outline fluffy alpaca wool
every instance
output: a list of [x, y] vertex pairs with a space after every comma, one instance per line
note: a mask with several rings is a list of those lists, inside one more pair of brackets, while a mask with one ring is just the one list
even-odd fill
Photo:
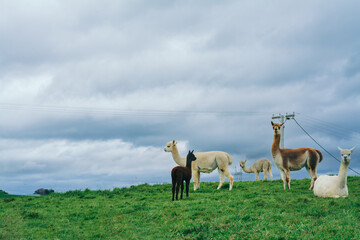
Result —
[[249, 168], [246, 167], [245, 164], [247, 160], [239, 162], [241, 167], [245, 173], [255, 173], [256, 182], [257, 181], [259, 180], [259, 172], [264, 172], [264, 180], [267, 180], [267, 172], [269, 172], [270, 179], [272, 180], [273, 176], [271, 170], [272, 164], [268, 159], [265, 158], [258, 160]]
[[320, 197], [332, 197], [330, 198], [346, 197], [348, 196], [347, 177], [348, 168], [350, 163], [351, 158], [350, 154], [354, 151], [355, 147], [351, 149], [342, 149], [338, 147], [341, 153], [341, 162], [339, 170], [339, 174], [337, 176], [321, 175], [316, 181], [314, 187], [314, 195]]

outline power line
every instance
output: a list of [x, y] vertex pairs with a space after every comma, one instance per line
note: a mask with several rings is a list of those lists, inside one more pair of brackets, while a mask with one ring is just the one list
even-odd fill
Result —
[[169, 110], [147, 109], [127, 109], [111, 108], [89, 107], [82, 107], [60, 106], [39, 105], [31, 104], [20, 104], [4, 103], [0, 103], [0, 109], [14, 111], [22, 111], [49, 112], [57, 113], [74, 114], [78, 114], [113, 115], [117, 116], [118, 115], [122, 116], [127, 115], [154, 116], [167, 116], [190, 115], [220, 115], [223, 117], [234, 117], [254, 115], [265, 115], [270, 114], [265, 112], [235, 111], [215, 111], [181, 110]]
[[[320, 144], [302, 127], [297, 121], [294, 117], [292, 118], [295, 122], [309, 137], [319, 146], [327, 153], [337, 161], [341, 163], [341, 161], [339, 160], [332, 154], [328, 151]], [[360, 175], [360, 173], [356, 171], [350, 167], [349, 168], [349, 169], [356, 173], [358, 175]]]
[[304, 125], [308, 126], [307, 129], [315, 129], [324, 133], [328, 135], [331, 135], [337, 138], [348, 139], [350, 135], [352, 137], [350, 138], [355, 138], [360, 140], [360, 132], [353, 129], [349, 129], [347, 124], [342, 124], [340, 127], [338, 124], [332, 123], [314, 118], [308, 116], [303, 114], [298, 114], [297, 120], [300, 116], [301, 117], [303, 127]]
[[310, 116], [306, 114], [299, 114], [299, 115], [304, 117], [308, 119], [308, 121], [309, 121], [318, 125], [325, 126], [323, 127], [334, 129], [335, 131], [348, 132], [353, 132], [353, 129], [350, 129], [345, 126], [347, 125], [343, 125], [339, 126], [339, 125], [332, 122], [326, 121]]

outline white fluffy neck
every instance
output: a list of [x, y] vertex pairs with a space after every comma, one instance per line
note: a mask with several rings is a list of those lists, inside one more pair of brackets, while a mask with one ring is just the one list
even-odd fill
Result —
[[347, 182], [347, 175], [349, 164], [346, 164], [342, 162], [340, 166], [338, 177], [339, 179], [339, 186], [340, 188], [344, 188], [346, 186]]
[[176, 145], [173, 145], [172, 150], [172, 156], [174, 160], [179, 166], [183, 166], [186, 167], [186, 159], [181, 157], [179, 153]]
[[252, 173], [253, 172], [249, 167], [248, 169], [245, 165], [243, 168], [242, 166], [243, 171], [247, 173]]

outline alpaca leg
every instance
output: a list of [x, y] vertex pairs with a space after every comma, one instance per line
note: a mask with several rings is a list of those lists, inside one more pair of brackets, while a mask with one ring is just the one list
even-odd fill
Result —
[[184, 185], [184, 181], [181, 181], [181, 192], [180, 199], [183, 199], [183, 195]]
[[265, 168], [263, 169], [264, 175], [264, 180], [267, 180], [267, 169]]
[[187, 181], [186, 182], [186, 197], [190, 196], [189, 195], [189, 186], [190, 180], [189, 180]]
[[310, 170], [308, 166], [305, 166], [305, 168], [307, 171], [311, 179], [311, 180], [310, 184], [309, 189], [311, 189], [312, 183], [312, 176]]
[[280, 170], [280, 174], [283, 184], [283, 188], [285, 191], [286, 187], [285, 182], [286, 182], [285, 178], [285, 174], [283, 170]]
[[175, 183], [172, 183], [172, 201], [174, 201], [175, 187]]
[[270, 167], [269, 172], [270, 180], [274, 179], [273, 178], [272, 172]]
[[290, 177], [290, 170], [289, 169], [285, 169], [285, 176], [288, 190], [289, 188], [290, 190], [290, 180], [291, 182]]
[[316, 168], [318, 163], [320, 159], [320, 156], [318, 152], [316, 151], [309, 151], [309, 157], [307, 160], [306, 168], [307, 167], [309, 168], [308, 172], [311, 178], [311, 182], [309, 188], [310, 191], [312, 189], [317, 178]]
[[260, 180], [259, 179], [259, 173], [256, 171], [254, 172], [255, 174], [256, 181]]
[[200, 187], [200, 173], [198, 170], [198, 175], [197, 188], [198, 190]]
[[309, 188], [309, 190], [313, 190], [312, 189], [317, 178], [316, 169], [309, 169], [307, 166], [306, 169], [311, 178], [311, 182]]
[[313, 169], [310, 170], [312, 174], [312, 180], [311, 184], [309, 188], [309, 190], [312, 190], [314, 186], [316, 179], [317, 181], [317, 176], [316, 169], [317, 168]]
[[193, 170], [192, 173], [193, 180], [194, 190], [195, 192], [197, 189], [199, 179], [198, 174], [199, 176], [199, 172], [197, 170]]
[[175, 189], [176, 184], [176, 180], [172, 174], [172, 201], [174, 201]]
[[176, 200], [178, 200], [178, 196], [180, 184], [180, 182], [177, 182], [176, 187]]
[[218, 167], [218, 171], [220, 179], [220, 180], [219, 184], [217, 188], [219, 190], [222, 186], [225, 181], [225, 179], [224, 172], [219, 168]]
[[316, 169], [313, 169], [309, 171], [313, 172], [312, 173], [312, 180], [311, 184], [309, 188], [309, 190], [312, 190], [314, 186], [316, 179], [317, 181], [317, 176]]
[[226, 168], [224, 172], [225, 176], [229, 179], [230, 184], [229, 189], [229, 191], [231, 191], [233, 186], [233, 177], [230, 172], [228, 168]]

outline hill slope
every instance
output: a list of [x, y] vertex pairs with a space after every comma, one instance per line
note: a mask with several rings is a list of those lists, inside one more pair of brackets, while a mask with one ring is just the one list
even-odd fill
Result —
[[360, 177], [348, 177], [349, 197], [338, 199], [326, 199], [315, 197], [312, 192], [308, 190], [310, 179], [292, 180], [292, 188], [289, 192], [282, 190], [281, 180], [252, 182], [235, 182], [233, 191], [229, 192], [227, 183], [221, 190], [216, 190], [217, 183], [201, 183], [201, 189], [195, 192], [190, 189], [190, 197], [181, 201], [171, 202], [171, 185], [167, 184], [150, 186], [146, 184], [108, 191], [71, 191], [64, 193], [57, 193], [49, 196], [39, 197], [0, 195], [0, 239], [211, 239], [316, 239], [360, 239]]

